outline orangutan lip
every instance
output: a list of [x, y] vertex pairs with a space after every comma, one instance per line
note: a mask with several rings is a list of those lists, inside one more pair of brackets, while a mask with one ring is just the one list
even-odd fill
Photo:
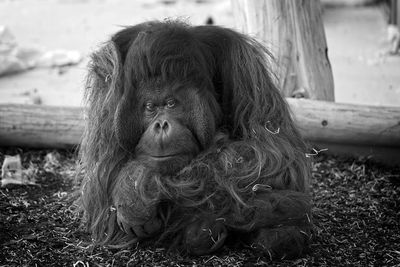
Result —
[[178, 154], [174, 154], [172, 155], [167, 155], [159, 156], [155, 156], [151, 155], [150, 157], [154, 159], [165, 159], [172, 158], [178, 156]]

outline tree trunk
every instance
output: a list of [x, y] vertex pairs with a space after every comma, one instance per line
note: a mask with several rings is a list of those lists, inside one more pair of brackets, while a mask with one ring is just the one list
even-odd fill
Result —
[[271, 66], [272, 70], [277, 76], [279, 80], [279, 85], [284, 95], [288, 97], [302, 95], [307, 98], [319, 100], [334, 101], [334, 88], [332, 71], [328, 57], [328, 51], [323, 24], [321, 16], [321, 5], [319, 0], [232, 0], [233, 11], [237, 28], [246, 33], [256, 37], [265, 44], [272, 53], [276, 63]]

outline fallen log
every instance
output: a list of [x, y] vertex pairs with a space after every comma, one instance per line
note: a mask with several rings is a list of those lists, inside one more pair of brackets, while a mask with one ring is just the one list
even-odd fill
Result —
[[400, 107], [386, 107], [359, 105], [300, 99], [292, 99], [288, 98], [287, 100], [291, 108], [294, 118], [304, 137], [310, 141], [343, 144], [396, 147], [400, 147]]
[[0, 104], [0, 146], [7, 146], [33, 147], [40, 148], [66, 148], [79, 144], [83, 133], [84, 128], [83, 109], [75, 107], [63, 107], [32, 105], [9, 104]]
[[[400, 107], [384, 107], [344, 104], [322, 101], [287, 98], [295, 120], [306, 139], [313, 142], [390, 147], [395, 148], [400, 148]], [[0, 104], [0, 146], [13, 146], [47, 148], [62, 148], [69, 147], [79, 144], [84, 128], [83, 109], [74, 107], [57, 107], [32, 105]]]

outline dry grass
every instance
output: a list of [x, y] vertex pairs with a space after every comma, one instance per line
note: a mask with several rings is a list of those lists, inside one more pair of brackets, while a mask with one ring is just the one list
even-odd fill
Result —
[[[162, 248], [138, 247], [127, 250], [115, 250], [92, 246], [88, 235], [80, 225], [79, 220], [71, 208], [74, 189], [73, 184], [75, 160], [75, 155], [68, 151], [57, 151], [60, 162], [46, 165], [45, 156], [50, 151], [38, 150], [19, 150], [15, 149], [0, 149], [0, 163], [6, 154], [21, 154], [24, 168], [34, 167], [33, 173], [39, 186], [9, 186], [0, 190], [0, 266], [190, 266], [250, 266], [271, 264], [268, 257], [264, 257], [247, 248], [230, 249], [225, 247], [216, 256], [188, 257], [169, 252]], [[316, 158], [313, 167], [313, 176], [314, 218], [316, 227], [312, 249], [312, 253], [299, 260], [274, 262], [273, 266], [341, 266], [345, 265], [358, 266], [395, 266], [400, 264], [400, 167], [392, 168], [382, 166], [367, 159], [359, 159], [328, 157], [320, 154]]]

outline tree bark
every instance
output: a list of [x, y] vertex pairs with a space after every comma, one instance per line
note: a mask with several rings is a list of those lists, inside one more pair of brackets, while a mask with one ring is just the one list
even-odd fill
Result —
[[243, 32], [255, 37], [264, 43], [271, 52], [275, 59], [275, 63], [271, 66], [272, 70], [277, 76], [279, 85], [284, 95], [290, 97], [299, 94], [307, 98], [318, 100], [334, 101], [334, 87], [332, 71], [328, 56], [328, 51], [324, 29], [321, 14], [321, 5], [319, 0], [232, 0], [233, 11], [237, 28]]
[[346, 104], [321, 101], [316, 101], [304, 99], [298, 99], [288, 98], [287, 100], [294, 116], [296, 122], [304, 137], [309, 141], [344, 144], [377, 146], [400, 147], [400, 107], [386, 107]]
[[0, 104], [0, 145], [5, 146], [38, 147], [67, 148], [79, 144], [83, 133], [84, 128], [83, 109], [72, 107], [57, 107], [34, 105]]

